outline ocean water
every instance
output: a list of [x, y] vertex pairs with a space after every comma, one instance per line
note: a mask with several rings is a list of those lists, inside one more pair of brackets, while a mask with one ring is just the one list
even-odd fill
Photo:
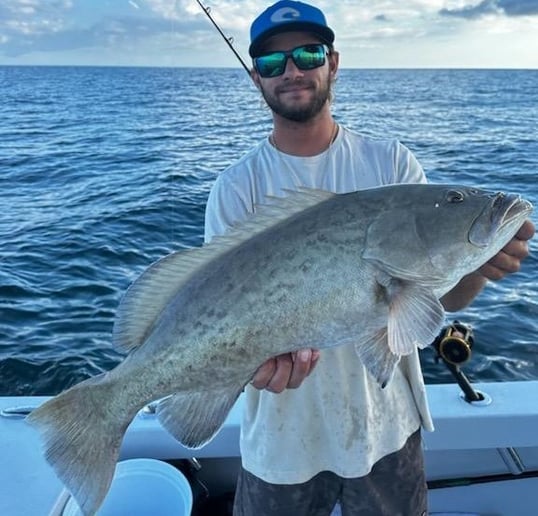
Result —
[[[111, 332], [116, 308], [125, 289], [152, 262], [170, 251], [201, 244], [206, 197], [217, 174], [270, 132], [270, 115], [243, 69], [180, 69], [57, 67], [0, 67], [0, 338], [0, 395], [53, 394], [87, 377], [112, 368], [123, 356], [111, 346]], [[538, 201], [538, 102], [538, 71], [494, 70], [341, 70], [335, 89], [334, 113], [339, 122], [359, 132], [378, 137], [396, 137], [413, 150], [432, 182], [460, 183], [521, 193], [536, 205]], [[535, 240], [522, 271], [501, 282], [490, 284], [468, 309], [448, 316], [471, 324], [476, 334], [472, 360], [463, 370], [475, 382], [538, 379], [538, 248]], [[428, 383], [451, 382], [451, 376], [443, 366], [435, 364], [433, 351], [425, 350], [421, 356]]]

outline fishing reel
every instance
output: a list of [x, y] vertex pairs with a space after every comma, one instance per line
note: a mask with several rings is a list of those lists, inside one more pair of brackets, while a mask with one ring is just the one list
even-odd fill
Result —
[[469, 361], [472, 355], [472, 349], [474, 342], [474, 336], [471, 326], [459, 322], [456, 319], [453, 323], [445, 327], [434, 341], [433, 344], [437, 352], [436, 360], [442, 359], [444, 361], [455, 366], [459, 366]]
[[471, 326], [455, 320], [453, 323], [443, 328], [432, 344], [437, 352], [436, 362], [442, 360], [461, 388], [464, 394], [464, 399], [468, 402], [473, 402], [482, 401], [484, 398], [482, 394], [474, 390], [471, 384], [465, 375], [460, 369], [460, 365], [469, 361], [472, 355], [471, 351], [474, 343], [474, 336]]

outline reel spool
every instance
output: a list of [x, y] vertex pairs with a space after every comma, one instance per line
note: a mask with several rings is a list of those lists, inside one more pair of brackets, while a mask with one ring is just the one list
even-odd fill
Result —
[[463, 324], [455, 320], [452, 324], [444, 328], [433, 343], [437, 351], [439, 358], [452, 365], [459, 366], [469, 361], [472, 355], [472, 349], [474, 342], [474, 337], [472, 329], [470, 325]]

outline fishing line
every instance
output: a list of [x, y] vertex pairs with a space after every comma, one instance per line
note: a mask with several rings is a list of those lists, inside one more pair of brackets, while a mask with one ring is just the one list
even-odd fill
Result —
[[233, 37], [227, 37], [210, 14], [211, 8], [204, 6], [200, 0], [197, 0], [197, 2], [206, 15], [220, 34], [241, 64], [249, 76], [250, 78], [250, 71], [244, 60], [241, 57], [234, 47], [233, 44]]

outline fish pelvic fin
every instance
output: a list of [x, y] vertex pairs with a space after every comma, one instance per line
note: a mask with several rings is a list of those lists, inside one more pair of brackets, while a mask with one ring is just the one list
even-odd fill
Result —
[[226, 390], [178, 393], [161, 401], [157, 407], [157, 415], [160, 422], [166, 430], [185, 446], [189, 448], [200, 448], [214, 437], [223, 424], [227, 416], [243, 389], [242, 385], [240, 388], [233, 387]]
[[26, 419], [29, 424], [38, 430], [44, 444], [45, 458], [76, 501], [83, 515], [91, 515], [95, 514], [107, 493], [112, 480], [123, 436], [132, 418], [110, 418], [110, 410], [107, 406], [113, 395], [110, 384], [102, 381], [106, 373], [82, 382], [51, 399], [33, 411]]

